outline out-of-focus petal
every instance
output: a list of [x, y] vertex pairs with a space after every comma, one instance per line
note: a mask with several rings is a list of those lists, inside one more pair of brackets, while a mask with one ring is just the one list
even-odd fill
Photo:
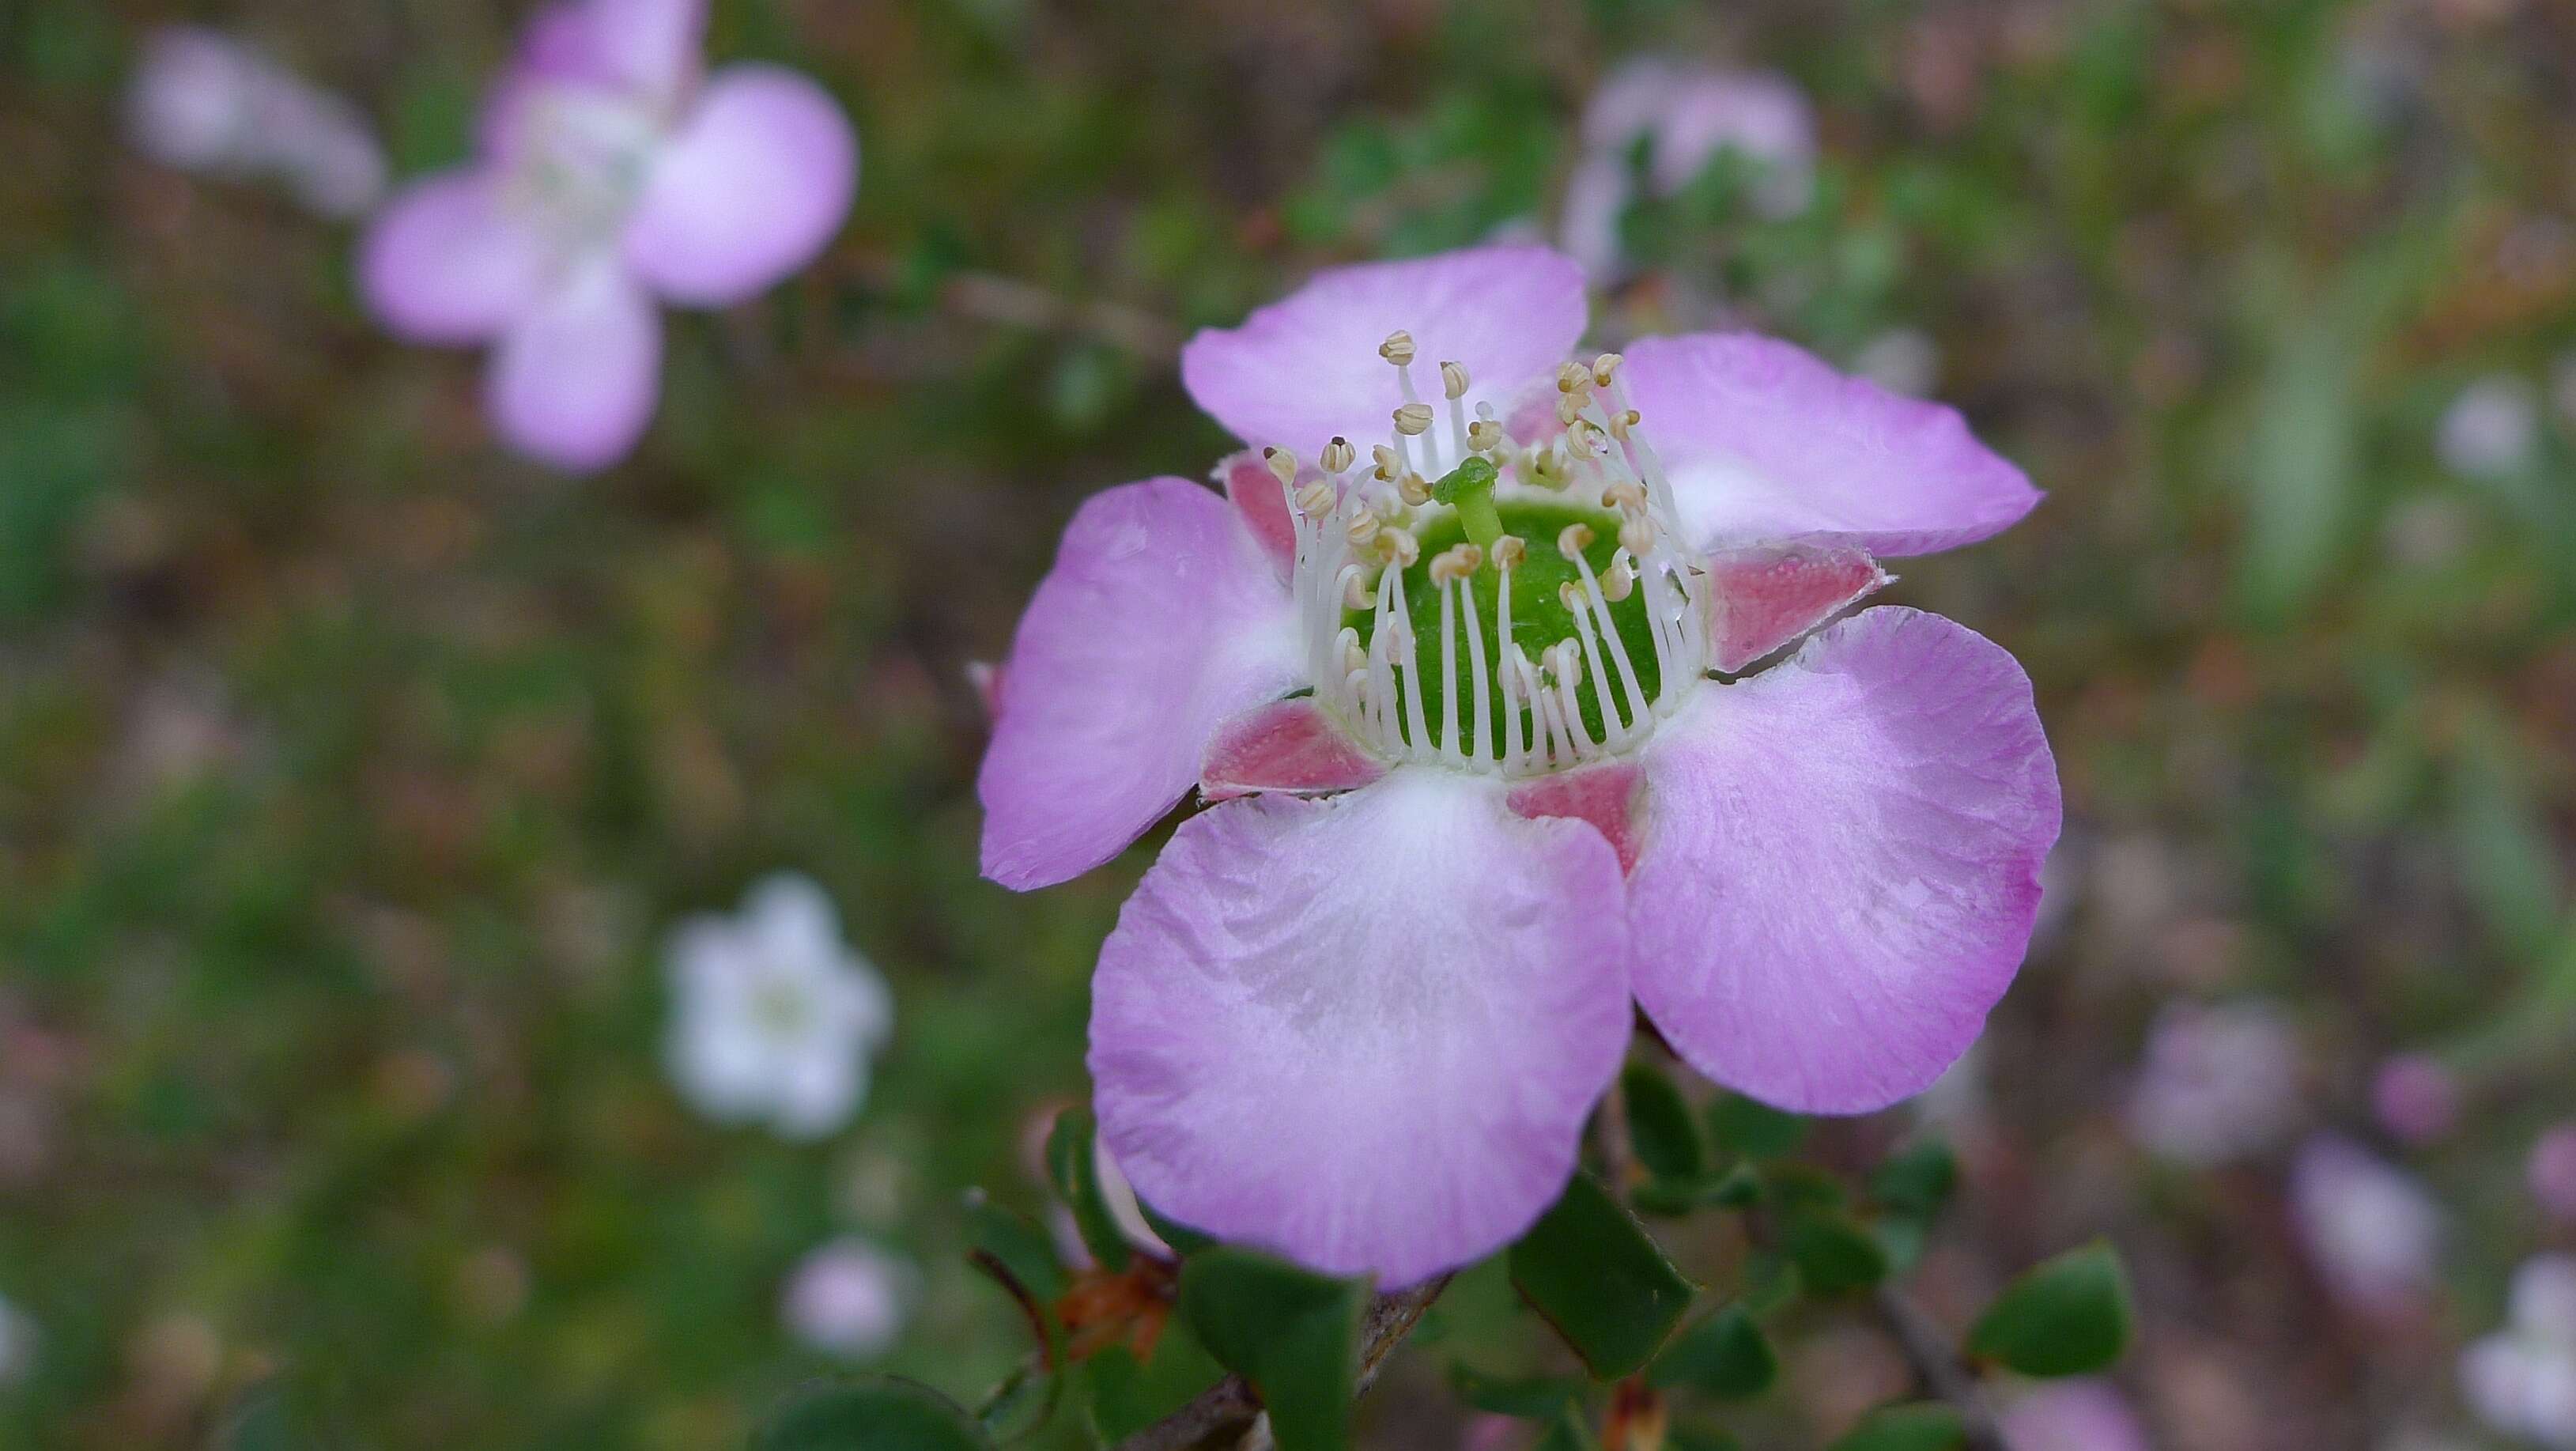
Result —
[[1824, 538], [1886, 557], [1936, 552], [1992, 536], [2026, 515], [2041, 496], [2018, 467], [1978, 442], [1954, 408], [1894, 395], [1867, 379], [1848, 377], [1792, 344], [1751, 334], [1700, 334], [1641, 340], [1627, 349], [1626, 384], [1673, 484], [1684, 532], [1701, 549]]
[[1395, 330], [1410, 331], [1417, 344], [1415, 377], [1425, 399], [1441, 399], [1440, 362], [1459, 361], [1471, 376], [1466, 407], [1489, 400], [1501, 408], [1564, 361], [1580, 338], [1588, 318], [1583, 272], [1574, 260], [1547, 248], [1491, 245], [1412, 260], [1346, 266], [1322, 271], [1291, 296], [1254, 312], [1239, 328], [1202, 330], [1182, 351], [1182, 379], [1195, 402], [1251, 445], [1287, 447], [1310, 459], [1332, 436], [1345, 436], [1362, 450], [1389, 437], [1391, 413], [1404, 401], [1396, 371], [1378, 355], [1379, 345]]
[[1109, 860], [1173, 807], [1197, 779], [1203, 751], [1220, 721], [1293, 689], [1304, 673], [1290, 595], [1228, 501], [1185, 479], [1163, 478], [1111, 489], [1086, 502], [1068, 527], [1054, 566], [1028, 607], [1004, 670], [1008, 687], [977, 784], [986, 815], [981, 860], [986, 876], [1018, 891], [1069, 880]]
[[482, 342], [503, 332], [536, 306], [555, 260], [545, 238], [505, 206], [499, 177], [474, 169], [432, 175], [401, 190], [371, 226], [362, 244], [358, 265], [360, 287], [372, 311], [397, 335], [420, 343]]
[[584, 84], [612, 90], [656, 108], [673, 106], [698, 75], [706, 21], [706, 0], [563, 0], [538, 13], [524, 36], [515, 70], [520, 78], [548, 82]]
[[632, 449], [651, 419], [658, 398], [661, 333], [659, 317], [649, 297], [618, 269], [605, 263], [589, 266], [546, 294], [538, 305], [504, 334], [492, 358], [486, 382], [486, 401], [497, 430], [516, 448], [533, 458], [570, 472], [591, 472], [620, 460]]
[[839, 105], [820, 86], [802, 75], [772, 66], [743, 64], [712, 76], [681, 128], [659, 155], [624, 236], [625, 255], [638, 276], [672, 301], [699, 306], [727, 306], [763, 290], [814, 259], [846, 219], [854, 193], [858, 166], [856, 136]]
[[1357, 792], [1322, 800], [1267, 796], [1226, 803], [1185, 823], [1124, 911], [1095, 976], [1090, 1060], [1102, 1133], [1143, 1200], [1183, 1223], [1336, 1273], [1375, 1273], [1386, 1286], [1413, 1282], [1491, 1252], [1523, 1231], [1564, 1188], [1589, 1110], [1618, 1068], [1631, 1028], [1618, 862], [1589, 827], [1511, 817], [1495, 782], [1413, 768]]
[[2026, 677], [2007, 652], [1960, 626], [1913, 610], [1879, 607], [1832, 627], [1786, 663], [1740, 684], [1708, 687], [1647, 746], [1642, 850], [1630, 880], [1640, 1002], [1678, 1052], [1716, 1081], [1789, 1110], [1844, 1113], [1874, 1110], [1926, 1088], [1974, 1039], [2021, 964], [2040, 897], [2039, 870], [2060, 828], [2060, 790]]

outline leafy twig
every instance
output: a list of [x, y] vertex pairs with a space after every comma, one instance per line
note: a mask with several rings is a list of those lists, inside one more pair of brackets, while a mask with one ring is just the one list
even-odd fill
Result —
[[1927, 1391], [1959, 1412], [1969, 1451], [2009, 1451], [1973, 1377], [1969, 1375], [1949, 1339], [1922, 1309], [1893, 1284], [1882, 1284], [1876, 1294], [1877, 1309]]
[[[1167, 1418], [1123, 1440], [1116, 1451], [1190, 1451], [1223, 1437], [1240, 1436], [1262, 1412], [1258, 1395], [1241, 1376], [1230, 1375]], [[1394, 1348], [1404, 1339], [1449, 1281], [1445, 1276], [1414, 1288], [1376, 1297], [1363, 1319], [1358, 1391], [1368, 1389]]]

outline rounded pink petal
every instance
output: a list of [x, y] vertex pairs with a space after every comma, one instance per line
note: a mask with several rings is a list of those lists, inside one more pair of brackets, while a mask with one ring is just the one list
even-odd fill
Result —
[[1924, 1089], [1968, 1047], [2015, 974], [2027, 947], [2040, 895], [2039, 870], [2060, 828], [2060, 789], [2025, 674], [2003, 649], [1950, 621], [1908, 609], [1876, 607], [1831, 628], [1782, 665], [1740, 684], [1706, 687], [1647, 747], [1643, 840], [1630, 887], [1639, 1001], [1680, 1054], [1715, 1081], [1788, 1110], [1836, 1113], [1871, 1111]]
[[1266, 796], [1228, 802], [1186, 822], [1124, 910], [1095, 974], [1090, 1059], [1101, 1131], [1143, 1200], [1177, 1220], [1229, 1240], [1267, 1248], [1331, 1273], [1374, 1273], [1386, 1286], [1413, 1282], [1480, 1257], [1513, 1239], [1557, 1198], [1573, 1169], [1586, 1116], [1618, 1068], [1632, 1027], [1619, 866], [1609, 846], [1586, 825], [1512, 817], [1497, 783], [1431, 768], [1406, 768], [1358, 792], [1322, 800]]
[[675, 101], [697, 75], [706, 23], [706, 0], [562, 0], [537, 14], [524, 34], [515, 68], [517, 79], [578, 83], [611, 89], [659, 107]]
[[1173, 477], [1111, 488], [1088, 501], [1070, 522], [1052, 570], [1031, 601], [1002, 672], [1008, 684], [977, 785], [987, 815], [981, 844], [984, 875], [1017, 891], [1055, 884], [1105, 863], [1168, 812], [1196, 781], [1203, 751], [1221, 721], [1300, 685], [1304, 672], [1290, 595], [1231, 504], [1206, 487]]
[[1698, 334], [1642, 340], [1627, 349], [1626, 384], [1672, 482], [1685, 531], [1697, 547], [1743, 546], [1822, 536], [1890, 557], [1935, 552], [1989, 537], [2023, 518], [2042, 497], [2018, 467], [1978, 442], [1955, 409], [1893, 394], [1868, 379], [1848, 377], [1790, 343], [1751, 334]]
[[1539, 246], [1490, 246], [1401, 261], [1349, 266], [1322, 271], [1290, 297], [1255, 312], [1238, 328], [1201, 330], [1182, 351], [1182, 381], [1197, 404], [1251, 445], [1288, 447], [1310, 460], [1332, 436], [1343, 435], [1363, 449], [1390, 436], [1392, 411], [1404, 402], [1397, 373], [1377, 352], [1392, 331], [1408, 330], [1417, 342], [1416, 383], [1424, 399], [1441, 399], [1440, 362], [1459, 361], [1471, 375], [1466, 407], [1490, 400], [1499, 409], [1566, 359], [1585, 329], [1587, 310], [1583, 272], [1575, 260]]
[[368, 229], [358, 257], [359, 286], [370, 308], [389, 329], [408, 340], [431, 343], [476, 343], [500, 334], [535, 304], [554, 259], [542, 234], [513, 216], [504, 203], [500, 178], [484, 171], [458, 170], [427, 177], [398, 193]]
[[625, 253], [636, 274], [672, 301], [699, 306], [729, 306], [764, 289], [811, 261], [828, 243], [848, 214], [857, 181], [856, 135], [838, 104], [818, 84], [792, 71], [765, 65], [741, 65], [714, 75], [680, 129], [659, 156], [625, 234]]
[[630, 451], [651, 419], [657, 400], [661, 341], [660, 320], [650, 299], [615, 267], [602, 263], [582, 269], [550, 293], [503, 336], [490, 361], [485, 398], [497, 430], [519, 451], [569, 472], [589, 472], [616, 462]]

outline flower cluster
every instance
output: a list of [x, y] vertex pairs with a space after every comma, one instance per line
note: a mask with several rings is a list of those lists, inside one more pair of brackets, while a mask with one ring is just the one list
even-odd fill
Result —
[[1681, 1055], [1718, 1082], [1796, 1111], [1866, 1112], [1923, 1089], [1973, 1040], [2023, 958], [2060, 809], [2054, 768], [2023, 673], [2001, 649], [1947, 620], [1896, 607], [1831, 620], [1889, 582], [1878, 561], [1982, 540], [2019, 520], [2039, 496], [1948, 409], [1894, 396], [1781, 342], [1743, 334], [1645, 340], [1621, 355], [1577, 356], [1587, 312], [1581, 268], [1544, 248], [1497, 247], [1329, 271], [1236, 328], [1202, 332], [1182, 357], [1191, 396], [1250, 447], [1217, 468], [1222, 494], [1174, 477], [1113, 488], [1079, 511], [1012, 644], [981, 780], [986, 875], [1025, 891], [1106, 863], [1196, 788], [1212, 808], [1183, 822], [1101, 950], [1089, 1056], [1102, 1136], [1144, 1200], [1181, 1222], [1332, 1270], [1409, 1283], [1481, 1255], [1519, 1234], [1564, 1186], [1586, 1118], [1624, 1056], [1637, 1004]]

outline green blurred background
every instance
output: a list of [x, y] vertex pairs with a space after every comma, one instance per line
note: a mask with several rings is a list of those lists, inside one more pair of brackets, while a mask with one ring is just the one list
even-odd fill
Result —
[[[265, 189], [185, 177], [132, 154], [118, 122], [136, 42], [160, 21], [219, 23], [360, 103], [405, 175], [455, 160], [522, 7], [476, 0], [0, 0], [0, 1292], [38, 1328], [37, 1353], [0, 1399], [0, 1445], [202, 1445], [246, 1389], [282, 1367], [345, 1445], [726, 1447], [821, 1359], [780, 1325], [781, 1284], [807, 1249], [850, 1231], [917, 1262], [925, 1292], [887, 1366], [971, 1398], [1022, 1353], [1017, 1312], [963, 1264], [962, 1190], [1037, 1209], [1028, 1126], [1078, 1096], [1089, 960], [1153, 843], [1093, 879], [1023, 898], [978, 881], [972, 777], [984, 726], [965, 663], [997, 655], [1071, 508], [1105, 484], [1205, 469], [1228, 443], [1177, 388], [1174, 348], [1332, 261], [1426, 251], [1553, 220], [1587, 94], [1617, 61], [1644, 52], [1783, 71], [1814, 98], [1824, 147], [1813, 207], [1761, 221], [1723, 174], [1628, 217], [1637, 274], [1595, 311], [1600, 339], [1728, 321], [1771, 329], [1846, 363], [1893, 332], [1932, 344], [1934, 387], [2051, 494], [2030, 522], [1989, 545], [1907, 564], [1893, 599], [1945, 612], [2007, 644], [2032, 673], [2068, 790], [2050, 925], [1963, 1088], [1964, 1208], [1923, 1273], [1936, 1310], [2063, 1244], [2109, 1232], [2131, 1256], [2146, 1326], [2123, 1380], [2164, 1443], [2182, 1447], [2393, 1446], [2400, 1430], [2458, 1426], [2452, 1351], [2495, 1319], [2506, 1271], [2557, 1238], [2521, 1188], [2532, 1133], [2570, 1110], [2568, 847], [2576, 819], [2576, 423], [2549, 394], [2576, 317], [2576, 7], [2559, 0], [1865, 0], [1094, 4], [1037, 0], [716, 0], [713, 54], [782, 59], [828, 84], [857, 119], [865, 158], [855, 219], [825, 261], [752, 307], [673, 319], [662, 415], [632, 462], [582, 481], [514, 462], [485, 433], [470, 359], [390, 343], [354, 305], [348, 235]], [[2406, 1161], [2453, 1217], [2439, 1302], [2394, 1330], [2334, 1310], [2285, 1225], [2281, 1152], [2199, 1173], [2142, 1154], [2122, 1116], [2147, 1024], [2168, 1000], [2271, 999], [2296, 1025], [2301, 1120], [2369, 1135], [2367, 1076], [2387, 1051], [2436, 1050], [2470, 1083], [2469, 1125]], [[897, 1027], [862, 1115], [813, 1147], [701, 1123], [662, 1075], [662, 933], [779, 867], [811, 872], [895, 986]], [[1881, 1393], [1892, 1352], [1865, 1324], [1820, 1311], [1755, 1425], [1811, 1446]], [[2434, 440], [2459, 389], [2495, 372], [2525, 380], [2538, 437], [2503, 468], [2446, 468]], [[1377, 1445], [1455, 1445], [1457, 1414], [1427, 1365], [1401, 1370], [1368, 1408]], [[1544, 1355], [1504, 1293], [1469, 1285], [1434, 1330]], [[1827, 1128], [1816, 1152], [1883, 1140], [1885, 1124]]]

